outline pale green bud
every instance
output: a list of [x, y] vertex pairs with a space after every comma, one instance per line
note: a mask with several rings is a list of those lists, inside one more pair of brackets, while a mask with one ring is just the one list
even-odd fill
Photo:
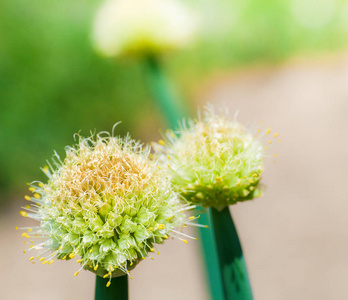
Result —
[[93, 30], [93, 38], [96, 48], [102, 55], [110, 57], [121, 55], [132, 56], [142, 56], [154, 54], [158, 54], [182, 47], [191, 41], [196, 30], [197, 24], [196, 18], [184, 4], [174, 0], [110, 0], [104, 2], [97, 13]]

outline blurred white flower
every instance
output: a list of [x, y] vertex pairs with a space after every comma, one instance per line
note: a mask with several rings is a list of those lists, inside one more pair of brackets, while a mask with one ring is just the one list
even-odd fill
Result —
[[96, 49], [104, 56], [157, 54], [169, 50], [179, 48], [191, 41], [197, 25], [195, 16], [185, 7], [180, 3], [174, 0], [108, 0], [102, 5], [97, 14], [94, 25], [93, 37]]

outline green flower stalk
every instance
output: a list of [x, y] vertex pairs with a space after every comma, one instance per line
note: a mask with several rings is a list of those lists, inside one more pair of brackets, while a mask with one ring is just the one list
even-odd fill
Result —
[[175, 229], [191, 225], [195, 218], [185, 216], [184, 211], [192, 209], [194, 205], [181, 203], [170, 182], [157, 162], [149, 159], [149, 148], [143, 149], [142, 145], [128, 137], [124, 139], [101, 133], [88, 138], [78, 137], [78, 143], [73, 147], [66, 147], [66, 157], [63, 162], [56, 153], [48, 167], [42, 168], [48, 179], [47, 183], [39, 182], [31, 183], [29, 189], [34, 194], [24, 198], [32, 203], [19, 213], [25, 217], [29, 217], [40, 222], [39, 226], [29, 229], [21, 235], [29, 239], [40, 239], [39, 243], [31, 246], [23, 252], [41, 251], [30, 257], [30, 260], [38, 259], [43, 264], [51, 264], [55, 259], [68, 260], [78, 257], [79, 268], [74, 275], [77, 276], [82, 269], [88, 270], [104, 278], [109, 278], [106, 286], [110, 286], [111, 278], [126, 274], [131, 278], [130, 271], [140, 262], [155, 252], [156, 244], [161, 244], [171, 236], [187, 243], [187, 238], [193, 238]]
[[162, 162], [167, 166], [172, 178], [173, 186], [186, 200], [204, 207], [213, 207], [220, 210], [229, 205], [259, 197], [262, 193], [259, 184], [263, 170], [263, 144], [235, 120], [231, 120], [226, 116], [221, 116], [214, 113], [213, 108], [208, 108], [203, 119], [189, 121], [187, 126], [185, 122], [176, 133], [169, 131], [161, 145], [157, 144], [156, 149], [161, 154], [166, 154], [161, 156]]

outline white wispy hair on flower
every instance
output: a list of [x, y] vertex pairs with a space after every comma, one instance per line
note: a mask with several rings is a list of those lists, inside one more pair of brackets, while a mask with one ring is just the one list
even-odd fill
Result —
[[137, 55], [156, 54], [182, 47], [191, 41], [196, 29], [197, 21], [193, 14], [181, 3], [174, 0], [107, 0], [100, 8], [96, 16], [93, 31], [93, 39], [97, 50], [103, 55], [109, 57], [120, 55]]
[[[213, 106], [209, 106], [205, 109], [204, 116], [195, 120], [191, 119], [181, 124], [181, 128], [175, 132], [169, 131], [158, 144], [154, 144], [157, 154], [163, 165], [171, 175], [173, 185], [176, 191], [182, 195], [186, 200], [204, 207], [214, 207], [219, 210], [229, 205], [248, 200], [261, 196], [260, 182], [264, 167], [263, 161], [265, 148], [260, 137], [261, 128], [254, 135], [240, 123], [226, 114], [215, 114]], [[272, 130], [268, 129], [263, 135], [268, 136]], [[275, 133], [273, 137], [277, 137], [279, 133]], [[272, 143], [271, 139], [268, 143]]]
[[196, 217], [187, 217], [184, 212], [195, 207], [187, 203], [183, 204], [172, 188], [169, 180], [155, 161], [149, 159], [149, 148], [144, 149], [140, 143], [133, 140], [128, 136], [124, 138], [111, 136], [105, 132], [86, 138], [77, 135], [78, 142], [75, 146], [66, 148], [66, 157], [63, 162], [56, 153], [51, 164], [43, 169], [48, 178], [48, 183], [33, 182], [28, 189], [34, 194], [24, 198], [32, 203], [19, 213], [25, 217], [29, 217], [40, 222], [39, 226], [31, 228], [19, 228], [27, 231], [22, 234], [24, 238], [41, 240], [37, 245], [32, 244], [29, 249], [23, 250], [24, 253], [35, 250], [41, 251], [30, 257], [30, 261], [36, 259], [44, 264], [50, 264], [56, 259], [68, 260], [78, 256], [80, 267], [75, 276], [83, 269], [89, 270], [104, 278], [109, 277], [108, 287], [112, 278], [124, 274], [128, 274], [137, 264], [155, 251], [157, 245], [172, 236], [186, 243], [188, 238], [195, 239], [175, 229], [191, 225]]

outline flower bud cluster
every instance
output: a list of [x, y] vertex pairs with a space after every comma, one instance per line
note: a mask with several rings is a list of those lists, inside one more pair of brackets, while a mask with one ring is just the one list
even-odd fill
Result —
[[244, 128], [240, 123], [225, 116], [216, 115], [212, 109], [206, 109], [204, 120], [192, 120], [182, 125], [180, 130], [176, 132], [169, 131], [163, 140], [154, 146], [157, 151], [163, 164], [171, 174], [173, 185], [180, 194], [188, 201], [207, 207], [214, 207], [219, 210], [228, 205], [243, 201], [252, 199], [261, 195], [259, 184], [263, 170], [263, 144]]
[[[80, 269], [75, 275], [83, 268], [105, 277], [113, 277], [127, 273], [151, 253], [155, 251], [156, 246], [172, 235], [187, 243], [187, 241], [174, 235], [174, 233], [185, 235], [173, 228], [186, 226], [193, 218], [186, 217], [183, 212], [191, 207], [187, 204], [182, 204], [174, 191], [168, 178], [154, 161], [149, 160], [149, 149], [144, 150], [140, 144], [128, 138], [124, 139], [99, 134], [95, 137], [85, 138], [80, 137], [76, 147], [66, 147], [66, 158], [62, 162], [57, 154], [53, 159], [53, 164], [43, 169], [49, 179], [47, 183], [31, 183], [29, 190], [33, 192], [33, 197], [24, 197], [33, 203], [19, 213], [25, 217], [30, 217], [40, 222], [40, 226], [31, 229], [21, 235], [26, 238], [44, 239], [39, 244], [31, 246], [29, 250], [41, 250], [39, 262], [51, 264], [54, 258], [66, 260], [79, 256]], [[43, 255], [51, 250], [50, 255]]]

